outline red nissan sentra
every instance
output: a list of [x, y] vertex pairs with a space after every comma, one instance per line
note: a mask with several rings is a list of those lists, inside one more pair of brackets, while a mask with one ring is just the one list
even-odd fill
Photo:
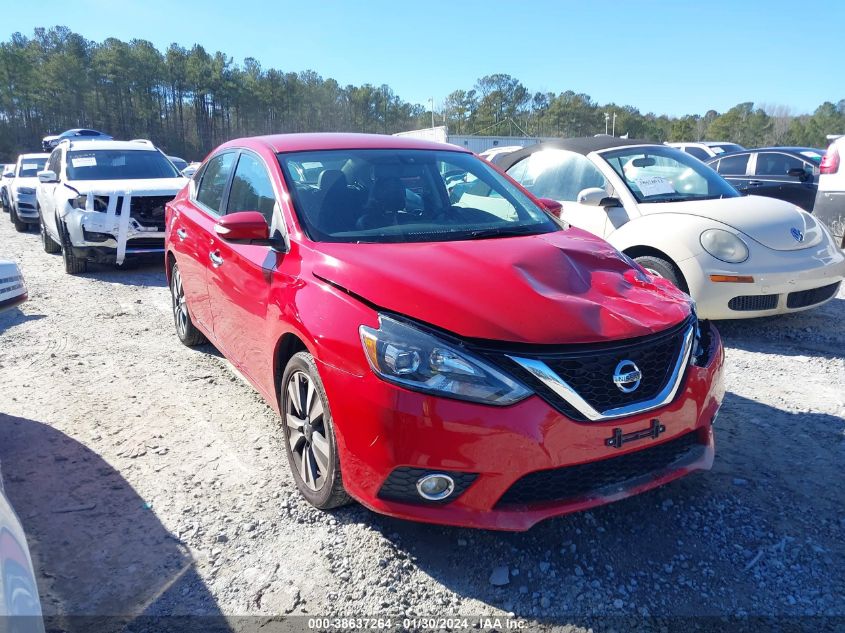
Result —
[[698, 322], [690, 298], [663, 280], [651, 276], [599, 238], [564, 224], [515, 182], [469, 152], [450, 145], [379, 135], [303, 134], [238, 139], [218, 147], [166, 209], [166, 257], [177, 335], [187, 346], [211, 341], [253, 384], [280, 414], [289, 465], [301, 494], [316, 507], [327, 510], [355, 499], [374, 511], [408, 519], [483, 528], [525, 530], [540, 520], [627, 497], [712, 465], [714, 454], [713, 424], [723, 396], [721, 340], [710, 323]]

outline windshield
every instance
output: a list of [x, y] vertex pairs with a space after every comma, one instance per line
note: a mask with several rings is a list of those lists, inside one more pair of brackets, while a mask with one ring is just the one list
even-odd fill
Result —
[[709, 148], [716, 154], [718, 154], [739, 151], [743, 151], [745, 148], [738, 144], [726, 143], [722, 144], [708, 144]]
[[621, 149], [602, 153], [602, 158], [607, 161], [625, 183], [638, 202], [671, 202], [736, 197], [740, 195], [734, 188], [711, 168], [688, 154], [673, 148], [662, 146], [647, 146]]
[[175, 178], [181, 175], [167, 158], [158, 151], [142, 150], [80, 150], [67, 152], [67, 176], [69, 180], [113, 180]]
[[27, 178], [36, 177], [38, 172], [44, 170], [47, 161], [47, 157], [39, 157], [35, 158], [23, 158], [17, 172], [17, 177]]
[[309, 237], [317, 241], [342, 242], [422, 242], [475, 239], [544, 233], [560, 230], [561, 226], [519, 189], [481, 159], [461, 152], [390, 149], [370, 150], [335, 150], [278, 154], [278, 158], [294, 200], [296, 211]]

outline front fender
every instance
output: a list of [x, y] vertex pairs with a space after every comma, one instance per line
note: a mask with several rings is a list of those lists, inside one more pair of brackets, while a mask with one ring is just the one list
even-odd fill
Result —
[[697, 256], [704, 252], [699, 239], [702, 232], [711, 228], [723, 228], [734, 233], [735, 230], [711, 219], [683, 214], [661, 213], [640, 217], [623, 225], [606, 238], [614, 247], [623, 252], [636, 247], [646, 247], [656, 249], [664, 253], [676, 264]]

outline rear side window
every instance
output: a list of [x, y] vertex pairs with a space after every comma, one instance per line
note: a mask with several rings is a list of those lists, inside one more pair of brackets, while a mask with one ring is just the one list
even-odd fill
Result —
[[789, 155], [777, 152], [762, 152], [758, 154], [755, 174], [762, 176], [786, 177], [790, 169], [796, 168], [801, 169], [808, 167], [806, 163], [799, 159]]
[[703, 149], [698, 147], [688, 146], [683, 150], [687, 153], [700, 160], [705, 161], [710, 158], [709, 154]]
[[591, 187], [606, 188], [605, 178], [589, 159], [580, 154], [564, 150], [549, 149], [536, 152], [508, 170], [508, 174], [537, 197], [553, 199], [559, 201], [575, 201], [579, 192]]
[[228, 205], [227, 213], [233, 213], [241, 211], [259, 211], [270, 225], [272, 221], [273, 212], [276, 201], [274, 191], [266, 168], [261, 160], [251, 154], [242, 153], [238, 162], [232, 182]]
[[210, 160], [203, 173], [196, 195], [196, 200], [218, 215], [221, 209], [226, 186], [234, 163], [235, 153], [229, 152], [214, 157]]
[[723, 157], [719, 162], [718, 169], [718, 173], [722, 175], [746, 175], [747, 167], [749, 158], [749, 154], [743, 154], [739, 155]]

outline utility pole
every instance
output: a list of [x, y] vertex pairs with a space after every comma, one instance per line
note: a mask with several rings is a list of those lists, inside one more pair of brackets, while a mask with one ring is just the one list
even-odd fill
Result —
[[617, 115], [616, 113], [613, 114], [612, 123], [612, 136], [616, 137], [615, 136], [615, 126]]
[[432, 96], [429, 100], [431, 107], [431, 123], [432, 131], [435, 127], [435, 123], [434, 106], [434, 100]]
[[604, 113], [605, 121], [605, 135], [609, 134], [608, 133], [609, 122], [610, 116], [608, 112]]

